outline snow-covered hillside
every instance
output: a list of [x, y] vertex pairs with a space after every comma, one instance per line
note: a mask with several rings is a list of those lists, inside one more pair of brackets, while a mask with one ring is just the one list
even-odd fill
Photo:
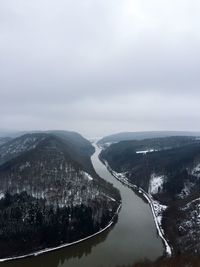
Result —
[[[73, 242], [93, 234], [104, 228], [110, 223], [120, 204], [120, 195], [118, 190], [98, 176], [92, 167], [90, 155], [94, 149], [90, 143], [78, 134], [78, 141], [76, 144], [77, 134], [73, 137], [71, 132], [69, 137], [63, 131], [62, 133], [56, 132], [56, 134], [48, 133], [27, 134], [18, 138], [12, 140], [0, 146], [0, 258], [15, 255], [22, 255], [43, 248], [55, 247], [61, 244]], [[21, 244], [22, 240], [26, 240], [26, 245]], [[15, 238], [15, 242], [10, 243], [10, 240]]]
[[149, 194], [153, 195], [158, 193], [158, 192], [162, 191], [163, 185], [165, 178], [165, 176], [163, 175], [156, 175], [154, 172], [151, 176], [149, 184], [149, 191], [148, 189]]
[[26, 134], [26, 135], [14, 139], [8, 142], [7, 142], [1, 146], [0, 147], [0, 164], [7, 161], [7, 160], [11, 159], [24, 152], [26, 152], [32, 149], [36, 148], [37, 145], [48, 136], [44, 134]]

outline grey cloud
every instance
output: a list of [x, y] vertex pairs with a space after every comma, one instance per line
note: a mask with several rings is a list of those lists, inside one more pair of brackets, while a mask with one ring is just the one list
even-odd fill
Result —
[[100, 135], [123, 130], [200, 130], [197, 122], [200, 117], [200, 109], [197, 102], [200, 96], [199, 85], [200, 56], [199, 47], [200, 43], [199, 18], [198, 12], [200, 5], [196, 0], [169, 1], [147, 0], [102, 1], [90, 0], [85, 1], [75, 0], [66, 1], [62, 0], [10, 1], [2, 0], [0, 4], [0, 114], [1, 128], [12, 129], [48, 129], [52, 128], [73, 129], [88, 135]]

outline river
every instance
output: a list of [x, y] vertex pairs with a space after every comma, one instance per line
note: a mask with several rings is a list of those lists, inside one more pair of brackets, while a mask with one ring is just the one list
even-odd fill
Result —
[[101, 162], [98, 157], [100, 150], [96, 145], [96, 151], [92, 158], [92, 162], [96, 171], [101, 177], [110, 182], [117, 188], [120, 190], [122, 201], [122, 206], [117, 223], [109, 229], [99, 235], [75, 245], [35, 257], [31, 257], [23, 259], [1, 263], [0, 267], [53, 267], [109, 267], [126, 266], [145, 259], [154, 260], [163, 255], [164, 249], [163, 244], [157, 233], [151, 210], [148, 204], [139, 197], [129, 188], [124, 185], [112, 176]]

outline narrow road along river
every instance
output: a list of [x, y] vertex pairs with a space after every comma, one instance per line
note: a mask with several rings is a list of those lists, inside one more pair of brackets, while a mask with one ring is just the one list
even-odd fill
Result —
[[92, 156], [92, 160], [95, 170], [101, 177], [110, 182], [117, 188], [120, 190], [122, 201], [122, 208], [119, 214], [119, 218], [117, 223], [109, 229], [99, 235], [80, 243], [70, 247], [61, 249], [57, 251], [47, 253], [36, 257], [32, 257], [24, 259], [2, 263], [1, 262], [0, 267], [46, 267], [44, 266], [53, 267], [113, 267], [130, 265], [141, 260], [147, 259], [154, 260], [163, 254], [164, 248], [161, 239], [158, 237], [157, 232], [151, 211], [149, 205], [140, 198], [129, 188], [124, 185], [112, 176], [101, 162], [98, 157], [100, 150], [96, 145], [96, 153]]

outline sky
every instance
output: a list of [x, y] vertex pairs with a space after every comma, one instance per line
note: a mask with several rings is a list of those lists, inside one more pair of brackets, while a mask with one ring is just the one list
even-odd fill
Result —
[[37, 130], [60, 129], [77, 131], [88, 137], [99, 136], [125, 131], [174, 130], [181, 130], [200, 131], [200, 15], [200, 1], [195, 0], [65, 0], [0, 0], [0, 130]]

